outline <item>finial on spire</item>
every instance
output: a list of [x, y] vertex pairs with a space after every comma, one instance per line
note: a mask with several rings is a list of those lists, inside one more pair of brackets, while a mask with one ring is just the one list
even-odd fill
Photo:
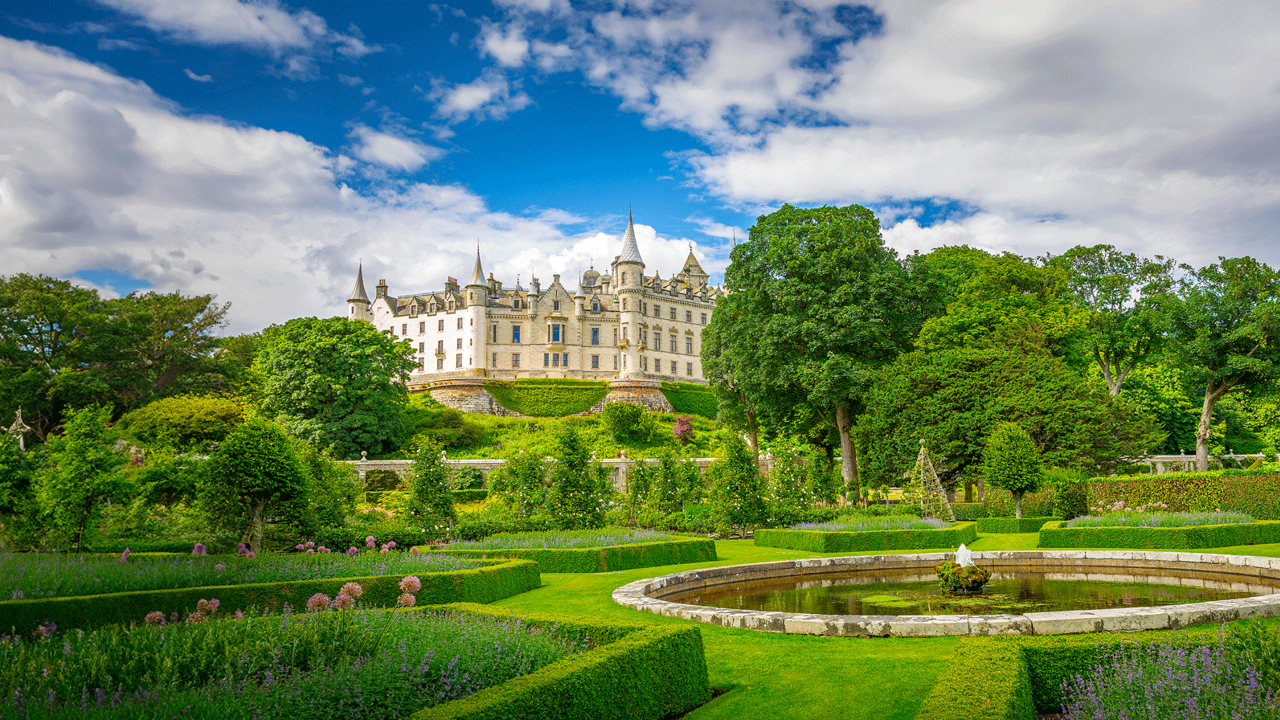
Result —
[[479, 246], [477, 243], [476, 259], [472, 274], [467, 284], [468, 286], [477, 285], [486, 285], [485, 277], [481, 262]]
[[629, 206], [628, 217], [628, 224], [624, 239], [622, 251], [618, 257], [617, 262], [627, 262], [644, 263], [638, 250], [631, 210]]

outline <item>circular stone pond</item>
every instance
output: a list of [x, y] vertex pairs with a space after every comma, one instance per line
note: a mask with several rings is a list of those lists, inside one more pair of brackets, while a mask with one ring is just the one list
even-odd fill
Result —
[[1280, 615], [1280, 559], [1195, 553], [1048, 550], [973, 552], [974, 562], [992, 571], [992, 580], [980, 595], [946, 596], [939, 591], [933, 567], [952, 553], [818, 558], [710, 568], [639, 581], [613, 591], [616, 603], [639, 610], [723, 626], [783, 633], [858, 636], [902, 636], [1052, 634], [1180, 628], [1193, 624]]

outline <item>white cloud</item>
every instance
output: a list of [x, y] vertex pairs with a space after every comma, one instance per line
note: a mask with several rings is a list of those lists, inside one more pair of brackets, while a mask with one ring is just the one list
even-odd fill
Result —
[[337, 78], [340, 82], [349, 86], [356, 87], [362, 86], [364, 84], [364, 80], [357, 76], [351, 76], [338, 73]]
[[360, 123], [351, 130], [350, 135], [355, 142], [351, 153], [362, 160], [390, 169], [412, 172], [444, 154], [444, 150], [407, 137], [376, 131]]
[[[478, 237], [487, 268], [510, 284], [520, 272], [527, 286], [531, 267], [546, 283], [554, 271], [573, 279], [593, 257], [599, 269], [619, 251], [621, 226], [618, 218], [590, 222], [551, 207], [527, 217], [490, 210], [479, 196], [459, 186], [393, 182], [362, 193], [338, 181], [341, 174], [355, 171], [357, 161], [313, 144], [296, 135], [221, 121], [210, 116], [190, 117], [146, 86], [52, 48], [0, 37], [0, 148], [0, 255], [4, 274], [27, 272], [66, 277], [91, 268], [129, 274], [161, 292], [211, 293], [233, 303], [230, 332], [243, 332], [304, 315], [344, 315], [357, 259], [363, 258], [367, 279], [387, 278], [396, 293], [442, 288], [446, 275], [466, 276]], [[425, 152], [411, 141], [366, 129], [355, 135], [360, 147], [377, 154], [392, 146], [405, 155], [374, 156], [384, 162], [413, 164]], [[683, 240], [655, 238], [642, 226], [641, 247], [652, 268], [668, 276], [679, 268]], [[561, 224], [589, 227], [571, 235]], [[389, 138], [407, 145], [382, 145]]]
[[477, 120], [490, 119], [501, 119], [528, 106], [532, 99], [517, 86], [513, 86], [501, 72], [488, 68], [480, 77], [469, 83], [453, 85], [438, 84], [426, 98], [437, 102], [436, 115], [454, 124], [472, 117]]
[[184, 73], [192, 80], [204, 83], [210, 83], [214, 81], [210, 74], [199, 75], [189, 69], [184, 69]]
[[477, 41], [484, 54], [491, 56], [501, 65], [509, 67], [516, 67], [521, 66], [529, 53], [530, 43], [524, 36], [524, 29], [518, 26], [508, 26], [505, 30], [501, 26], [489, 24], [483, 29]]

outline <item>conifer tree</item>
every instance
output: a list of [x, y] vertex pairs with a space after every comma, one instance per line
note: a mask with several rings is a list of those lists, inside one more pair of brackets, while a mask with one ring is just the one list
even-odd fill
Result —
[[713, 484], [711, 496], [713, 516], [722, 532], [734, 530], [743, 537], [766, 518], [766, 508], [762, 497], [764, 488], [753, 454], [745, 442], [738, 435], [725, 435], [722, 441], [723, 458], [712, 466]]

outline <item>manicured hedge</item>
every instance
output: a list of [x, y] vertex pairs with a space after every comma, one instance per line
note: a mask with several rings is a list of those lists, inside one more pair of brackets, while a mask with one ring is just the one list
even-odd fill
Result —
[[694, 383], [672, 382], [663, 381], [660, 387], [662, 393], [678, 414], [695, 414], [711, 419], [715, 419], [718, 412], [718, 400], [710, 387]]
[[1079, 635], [961, 638], [950, 665], [941, 673], [939, 682], [926, 698], [916, 720], [1034, 720], [1036, 713], [1056, 713], [1061, 709], [1063, 681], [1074, 676], [1088, 674], [1104, 653], [1118, 643], [1197, 643], [1211, 641], [1218, 628], [1210, 626], [1185, 631], [1149, 633], [1096, 633]]
[[521, 379], [508, 381], [494, 380], [485, 382], [484, 387], [502, 407], [527, 416], [542, 417], [556, 417], [577, 414], [589, 410], [604, 398], [608, 391], [608, 384], [602, 381], [571, 379]]
[[1280, 542], [1280, 521], [1263, 521], [1261, 522], [1179, 527], [1065, 527], [1065, 522], [1046, 523], [1040, 530], [1038, 546], [1042, 548], [1120, 548], [1143, 549], [1196, 549]]
[[990, 517], [977, 519], [977, 531], [981, 533], [1003, 534], [1018, 533], [1029, 533], [1038, 532], [1046, 522], [1063, 520], [1059, 517], [1024, 517], [1020, 519], [1003, 517]]
[[1122, 500], [1130, 507], [1155, 502], [1164, 502], [1171, 512], [1187, 511], [1196, 512], [1219, 510], [1241, 512], [1262, 520], [1280, 520], [1280, 475], [1246, 470], [1225, 470], [1202, 473], [1173, 473], [1124, 477], [1096, 478], [1089, 481], [1089, 501], [1092, 505], [1109, 504]]
[[827, 553], [853, 551], [955, 548], [962, 543], [970, 543], [978, 539], [974, 522], [964, 522], [947, 529], [931, 530], [890, 530], [839, 532], [781, 529], [759, 529], [755, 531], [755, 545]]
[[592, 640], [602, 644], [583, 654], [570, 656], [540, 670], [410, 716], [411, 720], [505, 720], [509, 718], [572, 720], [638, 719], [676, 717], [704, 703], [711, 698], [700, 628], [688, 626], [625, 625], [601, 620], [584, 620], [458, 603], [444, 608], [504, 619], [520, 619], [523, 623], [543, 626], [556, 625], [563, 630], [585, 630]]
[[[1023, 515], [1030, 517], [1056, 516], [1057, 488], [1052, 486], [1044, 487], [1039, 491], [1025, 494], [1023, 500]], [[1013, 517], [1015, 513], [1015, 500], [1009, 491], [988, 486], [984, 493], [982, 505], [986, 512], [986, 517]]]
[[594, 548], [531, 548], [464, 550], [456, 550], [446, 546], [436, 550], [456, 556], [491, 558], [517, 558], [536, 561], [541, 572], [558, 573], [597, 573], [667, 565], [712, 561], [717, 559], [714, 541], [706, 538], [689, 538], [676, 540]]
[[950, 504], [956, 520], [961, 521], [970, 521], [988, 517], [989, 513], [985, 506], [981, 503], [962, 503], [958, 502]]
[[[343, 584], [355, 581], [364, 587], [361, 602], [375, 606], [394, 606], [401, 591], [397, 585], [403, 575], [390, 575], [358, 578], [330, 578], [283, 582], [138, 591], [70, 597], [61, 597], [0, 602], [0, 631], [27, 632], [52, 619], [60, 629], [90, 629], [114, 623], [140, 622], [151, 611], [188, 613], [194, 610], [199, 599], [219, 598], [221, 612], [232, 613], [238, 609], [260, 608], [268, 612], [278, 612], [286, 602], [295, 610], [303, 608], [308, 598], [319, 592], [335, 598]], [[494, 561], [484, 567], [458, 571], [418, 574], [423, 587], [415, 595], [419, 604], [436, 604], [462, 601], [487, 603], [539, 587], [542, 581], [536, 563], [523, 560]]]
[[454, 503], [460, 503], [483, 502], [488, 498], [489, 492], [487, 489], [468, 489], [464, 490], [454, 490], [450, 492]]

